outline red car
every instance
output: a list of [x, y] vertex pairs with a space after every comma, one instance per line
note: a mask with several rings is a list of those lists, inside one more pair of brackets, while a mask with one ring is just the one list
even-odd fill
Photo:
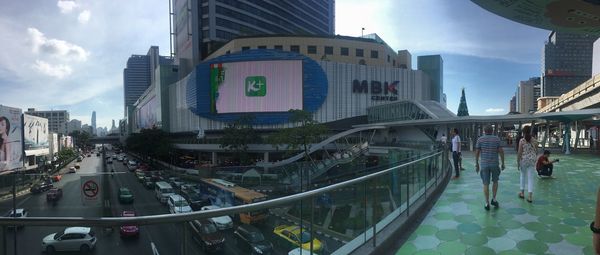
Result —
[[62, 189], [58, 188], [52, 188], [47, 192], [46, 197], [47, 201], [57, 201], [61, 199], [63, 194]]
[[[139, 236], [139, 227], [134, 225], [126, 225], [120, 227], [120, 234], [121, 238], [131, 238], [129, 237], [138, 238]], [[132, 217], [136, 216], [135, 212], [133, 211], [123, 211], [121, 216], [124, 217]]]
[[62, 176], [58, 174], [51, 176], [52, 181], [57, 182], [59, 182], [62, 178]]

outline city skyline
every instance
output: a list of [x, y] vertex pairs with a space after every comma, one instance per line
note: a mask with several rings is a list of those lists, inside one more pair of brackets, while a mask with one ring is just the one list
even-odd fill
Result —
[[[24, 108], [34, 107], [41, 110], [66, 109], [74, 119], [89, 120], [89, 113], [95, 109], [107, 109], [103, 113], [98, 112], [97, 126], [110, 126], [111, 119], [123, 119], [123, 84], [122, 71], [129, 56], [136, 54], [144, 54], [150, 46], [155, 45], [169, 50], [168, 23], [168, 3], [158, 1], [152, 5], [138, 0], [121, 6], [119, 13], [110, 12], [113, 4], [109, 2], [74, 2], [70, 5], [63, 3], [71, 1], [40, 1], [38, 8], [32, 9], [26, 3], [10, 2], [1, 11], [0, 28], [7, 36], [1, 40], [6, 49], [0, 56], [0, 79], [7, 88], [0, 100], [3, 104]], [[377, 33], [395, 50], [409, 50], [415, 59], [419, 55], [440, 54], [444, 60], [444, 87], [450, 111], [457, 112], [461, 86], [466, 88], [472, 115], [508, 113], [506, 102], [511, 96], [512, 87], [523, 79], [539, 75], [541, 49], [549, 31], [525, 26], [494, 15], [469, 2], [451, 4], [441, 1], [433, 1], [425, 3], [382, 1], [366, 6], [360, 1], [336, 1], [336, 34], [360, 36], [364, 26], [366, 33]], [[22, 96], [46, 86], [53, 89], [45, 93], [30, 95], [31, 101], [23, 101]], [[22, 38], [27, 44], [19, 44], [7, 38]], [[372, 18], [366, 19], [356, 19], [355, 12]], [[44, 20], [37, 18], [42, 13], [46, 16]], [[502, 100], [490, 100], [490, 96]]]

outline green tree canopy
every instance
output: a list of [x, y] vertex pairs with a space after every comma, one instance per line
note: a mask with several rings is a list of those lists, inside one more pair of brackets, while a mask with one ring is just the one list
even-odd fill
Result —
[[224, 133], [221, 139], [221, 143], [220, 147], [230, 151], [234, 152], [237, 158], [239, 158], [242, 164], [249, 164], [249, 159], [247, 151], [248, 149], [248, 144], [260, 142], [260, 138], [252, 126], [254, 119], [254, 115], [244, 115], [234, 122], [228, 125], [223, 131]]
[[127, 148], [132, 151], [136, 152], [143, 156], [148, 156], [156, 158], [165, 159], [169, 159], [169, 153], [172, 149], [170, 140], [167, 133], [160, 129], [156, 128], [150, 129], [143, 129], [138, 133], [134, 133], [129, 136], [126, 141]]
[[92, 145], [89, 140], [90, 140], [91, 137], [89, 133], [85, 132], [80, 132], [82, 131], [75, 130], [68, 134], [74, 139], [75, 144], [78, 148], [82, 148], [91, 147]]
[[320, 141], [322, 135], [327, 132], [327, 128], [313, 119], [312, 113], [302, 110], [294, 110], [296, 109], [288, 111], [291, 113], [290, 122], [296, 123], [300, 124], [296, 127], [283, 129], [277, 133], [269, 137], [270, 143], [276, 146], [288, 145], [288, 150], [295, 151], [303, 150], [306, 158], [308, 155], [309, 145]]

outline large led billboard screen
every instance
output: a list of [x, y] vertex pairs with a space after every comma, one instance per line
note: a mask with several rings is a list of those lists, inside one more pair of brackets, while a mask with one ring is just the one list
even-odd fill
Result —
[[23, 158], [22, 137], [23, 135], [22, 130], [22, 110], [17, 108], [8, 107], [0, 105], [0, 174], [7, 172], [11, 170], [24, 167], [22, 162]]
[[211, 113], [249, 113], [272, 112], [285, 112], [291, 109], [303, 109], [303, 89], [302, 60], [274, 60], [272, 61], [257, 61], [224, 63], [211, 65], [210, 79], [211, 91]]
[[48, 119], [40, 117], [24, 114], [24, 141], [25, 149], [27, 156], [32, 155], [44, 155], [49, 153], [48, 128]]
[[151, 99], [147, 100], [140, 106], [138, 106], [137, 113], [137, 128], [144, 129], [149, 129], [158, 126], [158, 100], [153, 94]]

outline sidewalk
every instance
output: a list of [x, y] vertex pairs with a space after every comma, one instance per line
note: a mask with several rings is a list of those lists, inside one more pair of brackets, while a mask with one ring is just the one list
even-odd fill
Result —
[[598, 188], [600, 175], [600, 158], [596, 155], [586, 154], [564, 155], [552, 155], [552, 158], [560, 158], [560, 162], [555, 164], [555, 179], [540, 179], [536, 177], [534, 187], [534, 203], [530, 204], [518, 198], [519, 186], [519, 173], [516, 167], [516, 156], [513, 152], [506, 155], [506, 168], [500, 176], [498, 198], [501, 208], [485, 211], [481, 180], [474, 170], [474, 153], [463, 153], [463, 165], [466, 169], [458, 180], [452, 180], [440, 198], [421, 224], [396, 254], [475, 254], [479, 255], [490, 254], [593, 254], [592, 235], [589, 229], [589, 223], [593, 220], [595, 209], [595, 196]]

